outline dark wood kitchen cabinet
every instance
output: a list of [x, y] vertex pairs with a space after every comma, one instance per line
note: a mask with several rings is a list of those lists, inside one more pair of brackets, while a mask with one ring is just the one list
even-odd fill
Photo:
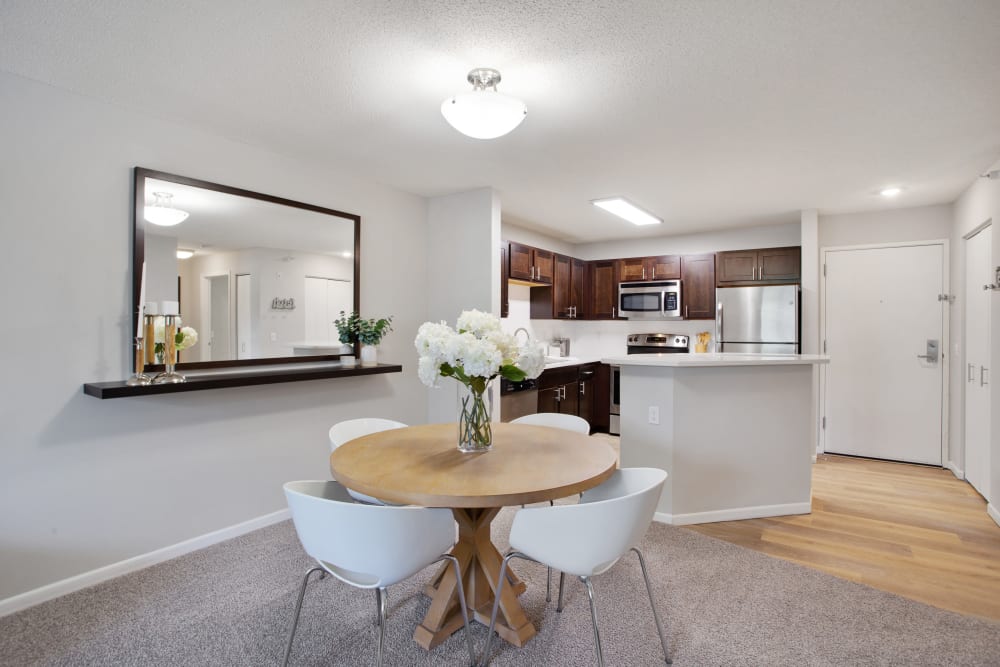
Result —
[[620, 282], [676, 279], [680, 278], [680, 258], [675, 255], [656, 256], [635, 258], [628, 258], [619, 260], [619, 273], [618, 278]]
[[532, 287], [530, 295], [530, 318], [535, 319], [583, 319], [589, 310], [587, 302], [587, 290], [588, 266], [586, 262], [566, 256], [555, 254], [553, 264], [554, 268], [551, 286]]
[[716, 307], [715, 292], [716, 288], [715, 267], [715, 254], [708, 253], [699, 255], [685, 255], [681, 257], [681, 277], [683, 284], [683, 315], [685, 319], [714, 319]]
[[716, 254], [717, 286], [736, 286], [793, 283], [799, 282], [801, 275], [801, 248], [797, 246], [731, 251], [723, 251]]
[[617, 276], [618, 272], [617, 261], [613, 260], [599, 260], [590, 262], [591, 293], [589, 315], [593, 319], [615, 319], [617, 311], [618, 283]]
[[542, 284], [552, 284], [554, 269], [554, 253], [515, 242], [509, 242], [508, 258], [509, 266], [508, 275], [510, 279]]
[[[549, 412], [578, 415], [591, 425], [591, 431], [600, 430], [607, 431], [610, 409], [608, 392], [600, 389], [602, 378], [605, 385], [609, 384], [608, 366], [597, 363], [545, 370], [538, 379], [538, 412]], [[603, 365], [604, 375], [600, 372]]]

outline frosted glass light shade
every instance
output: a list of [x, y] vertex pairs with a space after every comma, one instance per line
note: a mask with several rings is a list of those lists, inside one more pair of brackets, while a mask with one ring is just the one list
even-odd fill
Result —
[[441, 112], [450, 125], [463, 134], [476, 139], [493, 139], [509, 133], [522, 122], [527, 112], [525, 104], [519, 99], [502, 94], [494, 90], [476, 90], [450, 96], [442, 103]]
[[179, 224], [189, 217], [189, 213], [185, 211], [175, 208], [170, 205], [172, 194], [161, 192], [153, 192], [155, 201], [152, 205], [145, 206], [144, 211], [144, 216], [145, 220], [153, 224], [161, 226], [173, 226]]

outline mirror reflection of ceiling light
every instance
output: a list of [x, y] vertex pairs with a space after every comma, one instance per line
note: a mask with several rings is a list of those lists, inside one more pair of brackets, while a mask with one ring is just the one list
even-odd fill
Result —
[[161, 226], [174, 226], [186, 220], [189, 216], [188, 212], [175, 208], [171, 204], [172, 194], [164, 192], [153, 192], [155, 202], [150, 206], [145, 206], [144, 213], [145, 220], [153, 224]]
[[449, 124], [463, 134], [476, 139], [493, 139], [509, 133], [522, 122], [527, 112], [525, 104], [519, 99], [499, 93], [496, 88], [501, 79], [501, 75], [497, 70], [489, 68], [477, 68], [469, 72], [467, 79], [473, 86], [473, 90], [449, 97], [441, 104], [441, 112]]
[[897, 196], [902, 193], [902, 188], [897, 186], [889, 186], [891, 187], [886, 187], [880, 190], [879, 194], [884, 197], [888, 198], [892, 198]]
[[176, 252], [176, 258], [182, 260], [191, 258], [194, 254], [194, 251], [185, 249], [178, 249]]
[[662, 224], [663, 220], [640, 208], [622, 197], [613, 197], [604, 199], [592, 200], [593, 204], [608, 211], [613, 214], [639, 226], [645, 225]]
[[345, 251], [341, 253], [342, 257], [347, 258], [348, 258], [352, 257], [352, 253], [348, 251]]

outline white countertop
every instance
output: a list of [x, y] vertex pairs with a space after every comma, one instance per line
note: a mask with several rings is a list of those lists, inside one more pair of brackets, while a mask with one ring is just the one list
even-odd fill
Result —
[[691, 353], [687, 354], [640, 354], [602, 358], [601, 363], [619, 366], [652, 366], [681, 368], [694, 367], [757, 366], [785, 365], [824, 364], [829, 363], [829, 357], [825, 355], [777, 355], [734, 353]]

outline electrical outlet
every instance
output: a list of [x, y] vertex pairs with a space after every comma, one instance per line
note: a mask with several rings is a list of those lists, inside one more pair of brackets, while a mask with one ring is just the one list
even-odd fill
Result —
[[273, 342], [277, 342], [278, 337], [277, 336], [276, 332], [271, 332], [270, 335], [270, 341]]
[[648, 419], [649, 423], [654, 425], [659, 424], [659, 410], [658, 406], [649, 406], [648, 411]]

